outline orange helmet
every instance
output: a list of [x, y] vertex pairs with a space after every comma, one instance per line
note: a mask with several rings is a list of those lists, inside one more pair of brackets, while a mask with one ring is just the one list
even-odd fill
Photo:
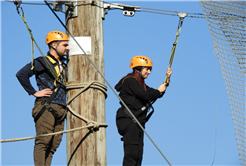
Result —
[[138, 56], [134, 56], [131, 60], [130, 64], [130, 68], [133, 68], [139, 66], [151, 67], [153, 66], [152, 62], [148, 57], [141, 55], [136, 55]]
[[48, 33], [46, 37], [45, 43], [48, 44], [54, 41], [69, 40], [66, 34], [60, 31], [52, 31]]

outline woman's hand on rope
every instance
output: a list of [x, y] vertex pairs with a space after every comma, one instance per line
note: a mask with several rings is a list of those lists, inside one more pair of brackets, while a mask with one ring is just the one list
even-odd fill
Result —
[[167, 79], [166, 83], [161, 84], [158, 89], [161, 93], [165, 91], [170, 82], [170, 79], [172, 72], [171, 68], [167, 68], [166, 74], [167, 78]]
[[167, 68], [166, 74], [168, 78], [170, 78], [172, 73], [172, 72], [171, 68]]
[[170, 79], [172, 72], [171, 68], [167, 68], [166, 74], [167, 78], [167, 81], [166, 79], [167, 87], [169, 85], [170, 81]]
[[38, 97], [50, 97], [53, 92], [51, 89], [47, 88], [42, 90], [36, 92], [36, 93], [33, 94], [33, 96]]

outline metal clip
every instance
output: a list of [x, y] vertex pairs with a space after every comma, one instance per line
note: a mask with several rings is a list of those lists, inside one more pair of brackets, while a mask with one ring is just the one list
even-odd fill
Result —
[[14, 0], [14, 4], [16, 5], [16, 9], [18, 14], [21, 15], [19, 9], [20, 8], [21, 8], [22, 14], [23, 16], [24, 14], [24, 12], [21, 6], [19, 5], [23, 2], [20, 0]]
[[179, 18], [180, 18], [178, 27], [182, 27], [182, 26], [184, 19], [184, 18], [189, 14], [185, 13], [178, 12], [178, 14]]
[[51, 112], [53, 111], [53, 109], [46, 101], [45, 104], [44, 104], [47, 110]]

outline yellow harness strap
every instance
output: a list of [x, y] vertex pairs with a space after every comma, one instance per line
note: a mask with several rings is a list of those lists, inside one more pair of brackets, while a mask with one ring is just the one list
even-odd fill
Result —
[[[54, 82], [54, 86], [56, 86], [56, 81], [61, 75], [60, 70], [58, 64], [54, 66], [56, 73], [56, 77]], [[49, 56], [46, 56], [52, 64], [58, 63], [51, 57]], [[63, 71], [62, 71], [65, 84], [67, 84], [66, 77], [65, 76], [65, 72], [64, 67], [65, 67], [63, 64]]]
[[[60, 72], [58, 64], [54, 67], [56, 72], [58, 78], [60, 76]], [[58, 63], [54, 60], [54, 59], [49, 56], [46, 56], [52, 64]]]

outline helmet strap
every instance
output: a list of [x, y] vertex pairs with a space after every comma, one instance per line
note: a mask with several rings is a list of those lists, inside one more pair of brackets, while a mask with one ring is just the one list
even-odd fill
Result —
[[144, 68], [144, 67], [143, 65], [141, 70], [142, 71], [140, 71], [136, 69], [134, 70], [139, 73], [141, 77], [143, 77], [142, 74], [142, 72]]
[[60, 40], [58, 41], [57, 42], [56, 48], [52, 47], [56, 52], [59, 57], [60, 57], [60, 56], [57, 50], [58, 46], [59, 45], [61, 41]]

